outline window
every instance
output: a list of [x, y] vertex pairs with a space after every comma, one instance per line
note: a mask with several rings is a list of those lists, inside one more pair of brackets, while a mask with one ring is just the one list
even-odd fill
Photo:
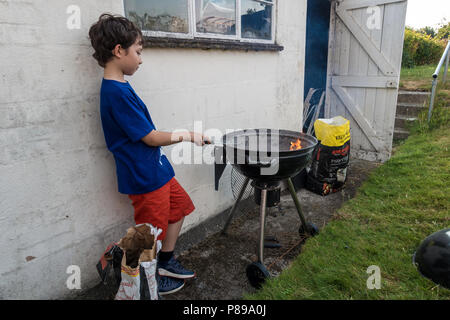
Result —
[[142, 30], [144, 35], [154, 37], [170, 37], [192, 39], [197, 38], [228, 39], [243, 42], [274, 43], [274, 0], [145, 0], [124, 0], [125, 16], [137, 24]]
[[272, 40], [272, 9], [273, 5], [271, 1], [241, 0], [241, 37], [251, 39], [259, 39]]

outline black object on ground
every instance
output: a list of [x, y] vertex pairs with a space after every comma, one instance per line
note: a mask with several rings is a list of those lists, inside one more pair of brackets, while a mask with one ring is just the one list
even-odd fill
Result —
[[434, 282], [450, 290], [450, 228], [447, 229], [444, 229], [434, 233], [425, 238], [419, 246], [413, 257], [413, 262], [417, 267], [419, 272], [425, 277], [430, 279]]

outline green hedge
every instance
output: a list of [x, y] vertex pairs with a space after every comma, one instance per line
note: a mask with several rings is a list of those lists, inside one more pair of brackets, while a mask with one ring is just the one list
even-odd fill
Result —
[[428, 36], [407, 28], [405, 31], [405, 35], [403, 52], [402, 63], [402, 67], [410, 68], [421, 65], [433, 64], [437, 64], [439, 60], [442, 55], [445, 48], [445, 42], [443, 41], [436, 40]]

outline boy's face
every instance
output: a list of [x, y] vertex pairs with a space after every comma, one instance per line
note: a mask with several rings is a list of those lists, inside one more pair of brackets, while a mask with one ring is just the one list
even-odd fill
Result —
[[142, 41], [139, 37], [135, 43], [126, 50], [125, 55], [121, 56], [120, 62], [122, 70], [125, 75], [130, 76], [134, 74], [142, 63], [141, 54], [143, 49], [142, 45]]

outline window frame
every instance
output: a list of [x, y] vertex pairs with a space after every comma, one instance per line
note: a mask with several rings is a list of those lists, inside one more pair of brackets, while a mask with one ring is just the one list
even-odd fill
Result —
[[[271, 29], [271, 40], [246, 38], [241, 37], [242, 30], [241, 29], [241, 0], [236, 0], [236, 35], [224, 35], [212, 33], [196, 32], [196, 25], [195, 0], [186, 0], [188, 3], [188, 19], [189, 33], [180, 33], [160, 31], [142, 30], [142, 34], [147, 37], [169, 38], [186, 39], [200, 39], [205, 40], [209, 39], [216, 40], [225, 40], [238, 41], [244, 43], [273, 44], [275, 43], [277, 8], [277, 0], [272, 0], [272, 2], [261, 0], [255, 0], [255, 1], [267, 4], [272, 6]], [[125, 8], [125, 0], [123, 0], [124, 16], [128, 16]]]

